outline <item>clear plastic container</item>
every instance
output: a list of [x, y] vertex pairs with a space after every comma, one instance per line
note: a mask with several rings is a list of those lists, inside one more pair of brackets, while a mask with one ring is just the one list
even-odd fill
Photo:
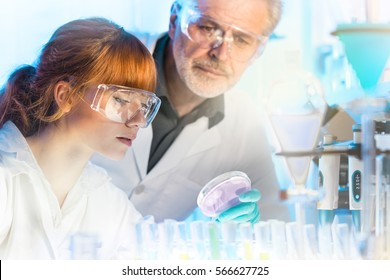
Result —
[[197, 203], [200, 209], [204, 215], [211, 217], [215, 217], [224, 211], [238, 204], [239, 204], [239, 195], [250, 190], [251, 188], [251, 182], [249, 178], [245, 173], [238, 171], [232, 171], [220, 175], [215, 178], [206, 184], [202, 189], [199, 194], [197, 199]]

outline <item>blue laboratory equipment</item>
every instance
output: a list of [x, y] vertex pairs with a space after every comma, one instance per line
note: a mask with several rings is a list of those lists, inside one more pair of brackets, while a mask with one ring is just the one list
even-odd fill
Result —
[[[362, 159], [358, 157], [353, 155], [348, 155], [348, 170], [349, 192], [349, 208], [351, 211], [353, 223], [355, 230], [360, 231], [361, 229], [361, 220], [362, 198], [362, 183], [363, 185], [362, 177], [364, 172], [363, 167], [363, 163]], [[353, 140], [349, 147], [352, 149], [361, 149], [361, 124], [355, 124], [352, 129], [353, 131]]]
[[[362, 176], [361, 203], [359, 230], [356, 238], [360, 244], [361, 249], [361, 253], [364, 258], [383, 258], [383, 239], [386, 237], [385, 230], [389, 231], [390, 229], [383, 227], [383, 219], [385, 211], [382, 207], [382, 201], [385, 194], [383, 186], [382, 176], [378, 170], [382, 168], [380, 160], [377, 160], [378, 146], [377, 138], [375, 140], [375, 124], [379, 121], [388, 119], [386, 112], [388, 105], [388, 96], [384, 95], [382, 91], [378, 90], [381, 76], [388, 60], [390, 52], [390, 23], [382, 23], [370, 20], [374, 17], [370, 14], [370, 9], [367, 9], [367, 22], [340, 23], [332, 34], [336, 35], [344, 46], [345, 53], [349, 62], [354, 70], [362, 88], [366, 95], [344, 105], [347, 112], [352, 111], [360, 117], [359, 123], [361, 123], [363, 172]], [[367, 4], [367, 8], [373, 8]]]

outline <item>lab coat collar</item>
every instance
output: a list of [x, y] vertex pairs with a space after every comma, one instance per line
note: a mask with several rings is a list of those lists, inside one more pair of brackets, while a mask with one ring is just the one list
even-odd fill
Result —
[[16, 165], [9, 166], [9, 170], [14, 175], [18, 174], [22, 172], [28, 172], [32, 168], [38, 171], [40, 170], [36, 162], [25, 138], [15, 124], [11, 121], [7, 121], [0, 130], [0, 153], [16, 160], [19, 163]]
[[[15, 124], [11, 121], [7, 121], [0, 130], [0, 156], [4, 155], [13, 160], [16, 164], [8, 164], [7, 168], [13, 176], [23, 173], [29, 173], [33, 170], [41, 174], [42, 172], [34, 157], [30, 148], [25, 138]], [[89, 162], [88, 162], [80, 179], [80, 183], [83, 185], [85, 190], [94, 189], [105, 184], [110, 179], [105, 170]]]

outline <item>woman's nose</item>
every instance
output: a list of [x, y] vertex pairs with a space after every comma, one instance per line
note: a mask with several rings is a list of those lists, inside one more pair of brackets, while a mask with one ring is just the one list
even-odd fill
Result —
[[138, 110], [129, 116], [125, 124], [128, 127], [137, 126], [142, 128], [145, 127], [146, 123], [147, 123], [143, 112], [141, 109], [138, 109]]

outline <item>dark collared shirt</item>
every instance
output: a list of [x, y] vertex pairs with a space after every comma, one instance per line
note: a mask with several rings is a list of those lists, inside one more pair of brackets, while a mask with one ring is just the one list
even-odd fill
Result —
[[167, 45], [170, 40], [168, 34], [166, 34], [158, 40], [153, 55], [156, 63], [158, 74], [158, 81], [156, 93], [160, 98], [162, 102], [159, 111], [154, 120], [152, 126], [153, 132], [153, 136], [148, 165], [148, 172], [153, 168], [162, 157], [183, 129], [187, 125], [194, 122], [204, 116], [209, 118], [209, 129], [219, 123], [224, 117], [224, 99], [223, 94], [206, 100], [189, 113], [180, 118], [176, 111], [167, 98], [168, 94], [167, 90], [164, 70], [163, 66], [164, 58], [164, 52]]

